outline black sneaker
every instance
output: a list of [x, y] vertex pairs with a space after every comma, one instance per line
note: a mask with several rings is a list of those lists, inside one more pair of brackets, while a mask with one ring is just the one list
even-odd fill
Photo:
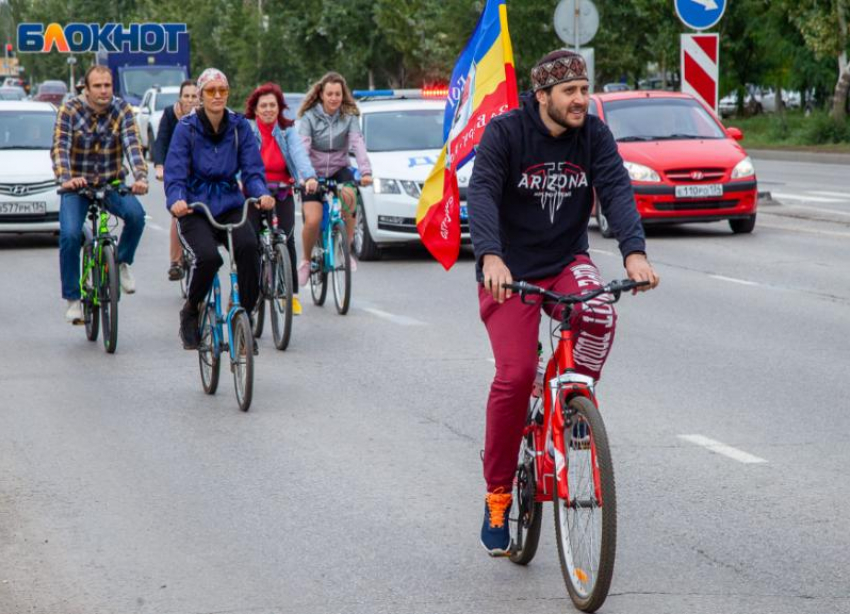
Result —
[[181, 265], [176, 262], [172, 262], [168, 271], [168, 279], [171, 281], [180, 281], [183, 277], [183, 269]]
[[199, 321], [199, 313], [193, 313], [183, 309], [180, 313], [180, 328], [179, 333], [185, 350], [197, 350], [200, 344]]

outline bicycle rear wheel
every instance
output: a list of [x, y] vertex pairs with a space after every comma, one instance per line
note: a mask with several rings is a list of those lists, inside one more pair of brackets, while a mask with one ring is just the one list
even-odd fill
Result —
[[99, 306], [96, 302], [96, 298], [99, 276], [96, 267], [92, 261], [93, 257], [91, 244], [85, 246], [83, 250], [82, 267], [83, 272], [88, 271], [83, 282], [83, 294], [81, 302], [82, 303], [84, 320], [87, 340], [91, 341], [96, 341], [99, 333]]
[[270, 297], [271, 308], [270, 313], [274, 343], [276, 348], [281, 351], [287, 349], [291, 334], [293, 310], [293, 274], [290, 260], [285, 244], [280, 243], [275, 246], [274, 257], [272, 291]]
[[116, 263], [114, 249], [110, 243], [102, 246], [102, 258], [98, 269], [100, 273], [100, 287], [99, 291], [101, 320], [103, 332], [103, 343], [106, 353], [114, 353], [117, 347], [118, 325], [118, 304], [120, 289], [118, 275], [118, 267]]
[[202, 307], [200, 317], [200, 343], [198, 347], [199, 363], [202, 385], [205, 393], [210, 395], [215, 394], [219, 382], [220, 366], [220, 350], [214, 332], [216, 324], [215, 306], [210, 303], [205, 303]]
[[350, 305], [351, 283], [350, 250], [344, 225], [341, 223], [334, 225], [331, 236], [334, 266], [332, 272], [333, 293], [337, 311], [341, 315], [345, 315], [348, 311]]
[[240, 411], [246, 412], [249, 410], [252, 401], [253, 381], [253, 338], [249, 319], [245, 311], [238, 311], [232, 322], [232, 337], [230, 341], [232, 346], [231, 367], [233, 373], [235, 390]]
[[324, 257], [323, 250], [318, 246], [314, 246], [312, 255], [310, 279], [311, 293], [314, 304], [321, 307], [325, 302], [327, 291], [327, 272], [324, 266]]
[[[513, 504], [508, 518], [511, 535], [510, 561], [520, 565], [527, 565], [535, 557], [541, 532], [542, 512], [542, 503], [535, 500], [536, 486], [535, 460], [536, 458], [534, 432], [529, 432], [522, 440], [519, 455], [517, 473], [514, 480], [513, 495]], [[538, 397], [530, 402], [526, 425], [528, 426], [536, 413], [537, 407], [542, 402]]]
[[608, 439], [600, 413], [593, 402], [585, 397], [577, 396], [570, 400], [566, 412], [571, 421], [564, 431], [565, 453], [569, 500], [563, 500], [555, 493], [553, 498], [556, 538], [562, 573], [568, 592], [576, 608], [586, 612], [594, 612], [604, 603], [612, 580], [616, 548], [616, 499], [614, 475]]

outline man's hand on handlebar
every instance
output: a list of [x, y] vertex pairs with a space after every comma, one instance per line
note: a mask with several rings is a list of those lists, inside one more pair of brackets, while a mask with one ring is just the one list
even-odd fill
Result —
[[509, 284], [513, 282], [511, 274], [504, 262], [499, 256], [492, 254], [488, 254], [483, 257], [482, 264], [483, 282], [485, 291], [488, 293], [500, 304], [511, 297], [513, 291], [503, 288], [503, 284]]
[[626, 257], [625, 266], [629, 279], [637, 282], [644, 281], [649, 282], [649, 285], [634, 289], [633, 293], [649, 291], [659, 285], [660, 279], [649, 262], [645, 254], [638, 252], [633, 252]]
[[147, 181], [143, 179], [139, 179], [134, 182], [131, 189], [132, 193], [136, 195], [143, 195], [147, 193], [148, 189], [148, 185]]
[[87, 186], [87, 180], [83, 177], [74, 177], [69, 180], [62, 183], [60, 187], [64, 190], [76, 190], [83, 187]]
[[275, 199], [271, 196], [265, 195], [261, 196], [255, 206], [259, 209], [268, 211], [274, 208], [275, 204]]
[[171, 210], [172, 215], [179, 218], [194, 212], [189, 208], [187, 203], [183, 200], [179, 200], [172, 205]]
[[304, 184], [305, 191], [309, 194], [314, 194], [318, 190], [319, 184], [316, 178], [309, 178]]

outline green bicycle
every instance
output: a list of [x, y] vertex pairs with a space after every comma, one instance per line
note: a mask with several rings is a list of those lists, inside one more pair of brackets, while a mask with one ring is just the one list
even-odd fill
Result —
[[106, 208], [106, 199], [111, 192], [123, 196], [129, 194], [131, 189], [117, 182], [100, 186], [87, 186], [72, 190], [59, 190], [60, 193], [75, 193], [89, 200], [87, 216], [91, 226], [84, 226], [84, 242], [82, 248], [82, 258], [80, 284], [82, 306], [87, 340], [96, 341], [102, 326], [103, 332], [102, 338], [105, 351], [111, 354], [116, 351], [118, 332], [118, 304], [120, 297], [120, 287], [116, 251], [118, 240], [112, 231], [118, 226]]

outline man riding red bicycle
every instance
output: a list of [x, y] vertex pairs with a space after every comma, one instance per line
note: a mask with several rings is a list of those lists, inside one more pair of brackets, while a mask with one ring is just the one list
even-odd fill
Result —
[[[532, 94], [523, 97], [521, 108], [492, 120], [479, 145], [468, 193], [471, 238], [475, 253], [481, 318], [487, 329], [496, 362], [496, 372], [488, 399], [483, 472], [487, 485], [481, 542], [492, 556], [508, 554], [511, 540], [507, 519], [528, 403], [537, 368], [537, 345], [541, 313], [541, 301], [522, 302], [502, 286], [516, 279], [531, 281], [545, 289], [567, 294], [593, 290], [604, 285], [590, 257], [587, 229], [595, 194], [618, 241], [628, 278], [649, 283], [644, 289], [655, 288], [660, 280], [646, 257], [644, 232], [635, 205], [630, 179], [609, 129], [596, 116], [588, 116], [589, 90], [586, 65], [581, 55], [561, 49], [545, 55], [531, 70]], [[576, 334], [574, 357], [577, 371], [597, 381], [614, 339], [616, 316], [608, 294], [575, 306], [571, 322]]]

